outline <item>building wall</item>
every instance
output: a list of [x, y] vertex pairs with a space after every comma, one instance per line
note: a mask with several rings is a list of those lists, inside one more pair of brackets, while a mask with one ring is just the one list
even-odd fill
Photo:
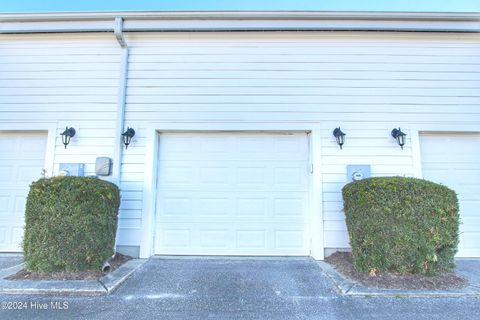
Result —
[[[120, 53], [117, 42], [111, 34], [40, 34], [35, 35], [0, 35], [0, 130], [7, 125], [17, 124], [16, 129], [30, 130], [38, 123], [52, 123], [56, 126], [53, 166], [47, 167], [47, 175], [57, 174], [60, 163], [77, 162], [85, 164], [85, 175], [94, 175], [94, 163], [97, 156], [112, 157], [114, 150]], [[76, 130], [76, 135], [66, 150], [62, 143], [60, 134], [66, 126], [73, 126]]]
[[[141, 237], [146, 141], [146, 130], [153, 122], [264, 122], [287, 123], [306, 122], [319, 123], [322, 129], [321, 154], [321, 168], [323, 184], [323, 200], [324, 236], [326, 248], [347, 248], [348, 242], [342, 207], [341, 188], [346, 182], [346, 164], [371, 164], [373, 176], [390, 175], [414, 176], [415, 154], [410, 138], [402, 151], [390, 135], [391, 128], [400, 127], [411, 137], [410, 129], [418, 123], [427, 123], [432, 127], [448, 124], [480, 124], [480, 36], [475, 34], [398, 33], [372, 32], [227, 32], [199, 33], [134, 33], [126, 35], [130, 50], [125, 126], [133, 127], [137, 132], [131, 146], [122, 154], [122, 200], [119, 245], [139, 246]], [[116, 99], [120, 50], [112, 34], [71, 34], [67, 35], [34, 35], [0, 36], [0, 121], [56, 121], [59, 134], [66, 124], [78, 127], [78, 138], [65, 150], [58, 138], [54, 163], [79, 161], [87, 163], [87, 173], [91, 174], [95, 156], [113, 156]], [[343, 150], [339, 149], [332, 135], [333, 129], [339, 125], [348, 136]]]

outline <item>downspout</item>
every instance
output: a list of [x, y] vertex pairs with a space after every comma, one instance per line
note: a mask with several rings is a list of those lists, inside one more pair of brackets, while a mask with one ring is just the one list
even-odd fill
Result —
[[115, 23], [114, 34], [122, 50], [121, 55], [118, 90], [117, 113], [117, 119], [115, 137], [113, 171], [113, 176], [118, 186], [120, 187], [121, 181], [121, 166], [123, 146], [121, 142], [125, 115], [126, 93], [127, 85], [128, 63], [129, 53], [129, 49], [125, 40], [123, 32], [123, 18], [119, 17], [115, 17]]
[[[123, 17], [116, 17], [115, 20], [114, 34], [121, 48], [121, 56], [118, 88], [117, 111], [117, 118], [115, 130], [115, 136], [113, 166], [112, 171], [113, 179], [121, 191], [121, 166], [123, 150], [122, 135], [125, 116], [126, 94], [127, 84], [129, 49], [124, 37], [123, 30]], [[102, 271], [105, 273], [111, 271], [111, 266], [107, 260], [102, 267]], [[118, 238], [118, 222], [117, 224], [117, 233], [115, 239], [113, 259], [114, 255], [115, 257]]]

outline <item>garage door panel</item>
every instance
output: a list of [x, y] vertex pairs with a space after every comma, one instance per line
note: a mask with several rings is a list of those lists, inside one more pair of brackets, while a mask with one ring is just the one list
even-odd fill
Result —
[[[238, 224], [246, 223], [251, 225], [252, 227], [257, 224], [267, 224], [271, 223], [273, 217], [272, 215], [261, 217], [257, 217], [253, 218], [249, 217], [241, 217], [233, 219], [229, 216], [225, 215], [226, 216], [211, 216], [211, 219], [207, 219], [207, 216], [200, 217], [196, 216], [191, 217], [183, 216], [162, 216], [162, 222], [158, 223], [158, 227], [163, 228], [166, 224], [171, 223], [176, 223], [185, 225], [200, 224], [215, 224], [219, 223]], [[289, 226], [298, 224], [304, 226], [304, 225], [298, 223], [299, 217], [293, 216], [288, 217], [276, 216], [274, 220], [275, 222], [280, 224]], [[211, 221], [214, 217], [215, 221]], [[206, 220], [210, 220], [207, 223]]]
[[243, 136], [237, 136], [234, 140], [235, 145], [234, 146], [237, 150], [239, 155], [237, 155], [243, 159], [256, 158], [258, 154], [262, 153], [266, 155], [271, 155], [275, 150], [273, 145], [268, 141], [270, 141], [269, 137], [261, 137], [257, 135], [245, 135]]
[[25, 204], [26, 200], [26, 196], [28, 192], [23, 188], [14, 187], [10, 188], [6, 187], [0, 187], [0, 215], [3, 211], [6, 214], [14, 214], [19, 212], [23, 214]]
[[308, 237], [306, 220], [308, 208], [308, 176], [307, 172], [308, 146], [306, 134], [225, 133], [180, 133], [178, 134], [161, 134], [160, 138], [157, 191], [156, 252], [164, 254], [245, 254], [280, 255], [284, 254], [301, 255], [308, 255]]
[[231, 176], [232, 174], [228, 167], [224, 166], [219, 167], [203, 167], [199, 168], [199, 179], [198, 183], [202, 186], [211, 186], [224, 187], [228, 185], [231, 180]]
[[272, 168], [265, 166], [257, 166], [245, 164], [245, 165], [236, 169], [235, 176], [235, 181], [233, 182], [240, 186], [249, 187], [247, 188], [260, 187], [268, 185], [271, 180], [272, 182]]
[[274, 208], [273, 215], [279, 217], [299, 217], [303, 216], [306, 210], [304, 209], [305, 203], [304, 199], [300, 198], [282, 198], [278, 199], [274, 199]]
[[[31, 182], [39, 178], [41, 175], [43, 167], [43, 162], [42, 164], [30, 165], [31, 164], [12, 166], [5, 166], [0, 169], [0, 176], [1, 174], [0, 183], [0, 187], [10, 186], [14, 187], [19, 184], [23, 186], [27, 185]], [[11, 161], [16, 161], [15, 159]]]
[[250, 230], [236, 230], [236, 237], [237, 247], [243, 249], [254, 249], [261, 250], [267, 246], [267, 232], [264, 230], [254, 230], [248, 229]]
[[0, 239], [1, 237], [0, 248], [1, 251], [22, 251], [20, 246], [23, 234], [23, 215], [16, 218], [11, 215], [9, 216], [1, 216], [0, 219], [1, 232]]
[[0, 154], [0, 160], [13, 160], [18, 159], [18, 155], [21, 154], [23, 160], [43, 160], [45, 151], [45, 144], [46, 140], [44, 135], [30, 134], [24, 134], [20, 136], [16, 134], [2, 133], [0, 136], [0, 142], [2, 146], [2, 151]]
[[242, 186], [255, 189], [265, 187], [275, 186], [281, 188], [287, 188], [291, 186], [294, 191], [300, 185], [306, 190], [308, 186], [308, 178], [305, 174], [307, 167], [305, 161], [274, 161], [276, 162], [261, 160], [263, 161], [222, 161], [220, 165], [215, 166], [209, 161], [197, 161], [199, 162], [189, 161], [168, 161], [162, 162], [161, 175], [163, 180], [160, 188], [182, 187], [190, 185], [201, 190], [207, 187], [212, 188], [219, 187], [220, 191], [227, 187], [236, 190], [238, 186]]
[[186, 227], [179, 223], [167, 224], [159, 231], [159, 236], [162, 247], [162, 253], [169, 254], [217, 254], [219, 253], [227, 255], [246, 254], [278, 255], [283, 254], [307, 254], [308, 252], [304, 249], [307, 243], [307, 238], [302, 226], [291, 226], [287, 228], [279, 224], [273, 225], [267, 222], [261, 224], [257, 224], [253, 229], [249, 222], [233, 224], [226, 222], [217, 222], [214, 227], [210, 224], [197, 224], [193, 227]]
[[476, 219], [478, 216], [477, 211], [479, 210], [480, 206], [480, 201], [476, 201], [462, 200], [460, 204], [460, 208], [462, 212], [462, 219], [465, 223], [466, 219]]
[[[173, 213], [169, 214], [162, 213], [159, 218], [163, 222], [195, 223], [205, 223], [228, 222], [234, 223], [237, 222], [245, 222], [258, 223], [263, 221], [268, 222], [274, 221], [287, 224], [296, 223], [300, 220], [304, 220], [306, 216], [304, 212], [293, 211], [295, 210], [293, 209], [300, 210], [300, 208], [296, 209], [296, 208], [278, 212], [272, 212], [267, 205], [265, 210], [259, 214], [246, 214], [243, 212], [237, 211], [230, 209], [224, 212], [216, 214], [212, 211], [205, 211], [201, 213], [197, 210], [190, 214], [183, 213], [177, 214]], [[305, 209], [305, 205], [301, 205], [301, 209]]]
[[[273, 185], [257, 185], [253, 186], [248, 184], [231, 184], [223, 186], [213, 185], [202, 185], [184, 184], [182, 185], [175, 185], [161, 186], [157, 189], [158, 193], [172, 192], [177, 191], [183, 191], [183, 190], [194, 193], [201, 193], [208, 189], [210, 193], [211, 192], [221, 193], [228, 192], [234, 192], [240, 194], [248, 194], [254, 192], [259, 193], [257, 194], [262, 195], [266, 192], [272, 191], [281, 195], [287, 193], [297, 191], [293, 191], [292, 185], [283, 185], [279, 184]], [[296, 190], [301, 190], [302, 193], [308, 191], [308, 186], [301, 185], [296, 188]]]
[[[270, 161], [278, 159], [289, 161], [301, 161], [306, 159], [306, 155], [302, 154], [290, 154], [283, 152], [267, 152], [269, 148], [261, 152], [239, 153], [237, 149], [229, 148], [231, 152], [206, 152], [206, 150], [201, 150], [201, 152], [198, 147], [187, 152], [177, 153], [171, 156], [167, 156], [168, 161], [175, 161], [177, 160], [183, 162], [193, 158], [197, 160], [211, 161], [215, 161], [219, 158], [226, 162], [242, 160], [249, 161], [249, 160], [260, 161]], [[159, 156], [163, 158], [163, 154], [167, 155], [168, 151], [162, 148], [161, 153]]]
[[2, 153], [0, 153], [0, 159], [6, 159], [10, 158], [16, 154], [18, 149], [18, 140], [13, 137], [12, 139], [12, 136], [7, 134], [1, 134], [0, 137], [0, 143], [2, 146]]
[[298, 165], [294, 167], [274, 167], [274, 186], [283, 188], [290, 187], [297, 188], [299, 187], [304, 190], [308, 187], [307, 180], [308, 176], [304, 173], [307, 171], [305, 166]]
[[12, 165], [2, 165], [0, 160], [0, 185], [3, 184], [7, 183], [9, 184], [13, 179], [14, 175], [14, 171], [15, 167]]
[[198, 205], [196, 209], [200, 217], [219, 217], [232, 216], [234, 208], [230, 207], [231, 199], [225, 198], [208, 197], [206, 198], [202, 198], [198, 199]]
[[157, 238], [159, 238], [161, 244], [164, 249], [173, 248], [181, 248], [183, 252], [184, 250], [188, 250], [192, 243], [191, 239], [192, 235], [191, 236], [192, 231], [189, 227], [175, 226], [176, 225], [170, 226], [165, 225], [162, 229], [157, 231], [158, 233]]
[[[308, 189], [308, 177], [279, 177], [275, 183], [254, 183], [255, 180], [260, 181], [263, 177], [257, 178], [242, 178], [232, 182], [233, 179], [228, 179], [229, 183], [221, 183], [219, 182], [215, 183], [197, 182], [196, 184], [192, 182], [174, 183], [169, 182], [164, 185], [158, 186], [157, 190], [162, 191], [185, 190], [201, 192], [207, 190], [211, 192], [250, 192], [254, 191], [261, 192], [272, 190], [276, 192], [292, 192], [300, 190], [307, 191]], [[308, 174], [303, 168], [298, 170], [299, 174], [304, 175]], [[191, 175], [192, 180], [195, 180], [195, 175]]]
[[478, 251], [478, 247], [477, 240], [479, 236], [480, 238], [480, 232], [472, 232], [474, 231], [462, 234], [461, 233], [461, 237], [464, 244], [463, 249], [470, 250], [474, 250]]
[[12, 251], [11, 246], [11, 240], [9, 239], [12, 239], [11, 233], [11, 229], [10, 227], [6, 227], [4, 228], [0, 228], [0, 252], [10, 252]]
[[275, 230], [274, 235], [275, 233], [275, 241], [274, 248], [282, 250], [296, 250], [301, 248], [305, 245], [305, 241], [304, 234], [303, 230], [288, 230], [282, 229], [284, 230]]
[[[438, 180], [440, 180], [446, 184], [455, 185], [459, 185], [454, 181], [452, 181], [451, 176], [454, 175], [457, 177], [459, 183], [461, 183], [461, 186], [469, 185], [476, 186], [480, 180], [480, 170], [471, 169], [469, 170], [462, 170], [453, 168], [451, 164], [443, 165], [437, 169], [433, 169], [428, 167], [423, 170], [425, 176], [434, 176]], [[468, 166], [467, 164], [463, 164], [464, 166]]]
[[461, 206], [464, 201], [478, 201], [479, 199], [480, 190], [480, 186], [476, 185], [477, 186], [462, 186], [448, 185], [455, 190], [461, 203], [460, 204]]
[[38, 164], [32, 165], [29, 164], [25, 165], [19, 165], [17, 168], [17, 182], [22, 183], [27, 183], [27, 184], [39, 178], [41, 175], [43, 167], [43, 162], [42, 164]]
[[[460, 226], [460, 231], [465, 234], [466, 233], [471, 234], [469, 233], [475, 234], [479, 234], [480, 232], [480, 224], [477, 219], [469, 217], [465, 217], [467, 218], [462, 218], [462, 222]], [[477, 243], [477, 242], [478, 241], [474, 242]]]
[[23, 236], [23, 224], [22, 224], [12, 228], [12, 233], [11, 238], [12, 243], [18, 244], [18, 245], [20, 248]]
[[14, 214], [17, 214], [23, 216], [24, 214], [26, 202], [26, 197], [23, 193], [22, 195], [16, 196], [14, 198], [14, 206], [13, 210]]
[[304, 160], [308, 155], [308, 145], [304, 144], [298, 144], [298, 134], [286, 135], [266, 135], [262, 138], [257, 134], [232, 134], [228, 137], [211, 134], [206, 134], [193, 136], [189, 133], [179, 133], [174, 137], [170, 136], [162, 141], [161, 146], [160, 159], [164, 159], [164, 155], [171, 160], [186, 160], [193, 157], [197, 160], [217, 160], [219, 156], [226, 161], [231, 160], [235, 161], [252, 159], [256, 160], [273, 160], [281, 158], [283, 160]]
[[20, 245], [23, 233], [25, 202], [31, 182], [39, 178], [44, 164], [46, 144], [46, 135], [34, 133], [0, 133], [0, 141], [2, 148], [0, 155], [0, 251], [21, 251]]
[[20, 137], [20, 143], [19, 147], [20, 149], [20, 153], [24, 156], [28, 156], [29, 159], [37, 159], [42, 160], [44, 159], [45, 145], [45, 135], [26, 135]]
[[180, 186], [189, 185], [193, 185], [193, 183], [196, 179], [194, 173], [194, 169], [190, 166], [182, 164], [178, 165], [173, 164], [169, 165], [167, 164], [161, 169], [165, 172], [161, 172], [162, 178], [163, 179], [162, 186], [167, 188], [180, 185]]
[[460, 182], [461, 180], [461, 185], [464, 186], [478, 186], [478, 182], [480, 181], [480, 170], [471, 169], [469, 170], [453, 170], [453, 173]]
[[7, 214], [10, 210], [10, 201], [11, 197], [7, 196], [0, 196], [0, 215], [5, 214]]
[[190, 197], [179, 197], [174, 196], [170, 197], [163, 197], [163, 198], [160, 204], [162, 206], [162, 210], [158, 213], [164, 216], [169, 216], [171, 215], [176, 216], [183, 215], [187, 216], [191, 216], [193, 212], [193, 199]]
[[267, 216], [270, 211], [271, 213], [271, 201], [265, 198], [260, 198], [253, 194], [251, 195], [245, 195], [239, 196], [236, 200], [236, 212], [237, 216], [242, 217], [248, 218], [255, 217], [262, 217]]
[[[429, 155], [441, 158], [448, 159], [451, 154], [454, 153], [456, 157], [473, 159], [478, 152], [480, 152], [480, 146], [473, 143], [468, 146], [468, 148], [465, 148], [466, 138], [478, 139], [479, 134], [449, 133], [425, 133], [421, 135], [427, 139], [428, 139], [428, 144], [422, 144], [422, 151]], [[448, 152], [444, 151], [448, 150]]]
[[271, 217], [275, 216], [284, 217], [292, 216], [295, 217], [304, 216], [308, 205], [308, 199], [304, 192], [275, 192], [262, 194], [258, 192], [240, 192], [236, 193], [228, 192], [215, 192], [213, 196], [212, 193], [207, 191], [201, 192], [186, 190], [182, 191], [182, 197], [178, 197], [178, 191], [175, 190], [167, 192], [163, 192], [159, 201], [158, 205], [161, 209], [159, 213], [162, 216], [172, 216], [176, 218], [183, 215], [186, 219], [198, 218], [212, 216], [220, 217], [225, 216], [232, 218], [251, 218]]
[[231, 234], [231, 230], [212, 228], [206, 228], [198, 230], [198, 247], [206, 249], [206, 253], [211, 249], [226, 249], [229, 247], [233, 247], [232, 243], [231, 245], [232, 240], [229, 235]]
[[451, 188], [457, 193], [459, 201], [461, 222], [460, 229], [460, 240], [458, 256], [465, 257], [480, 257], [480, 144], [480, 134], [431, 133], [433, 134], [422, 134], [420, 137], [423, 178], [441, 183]]

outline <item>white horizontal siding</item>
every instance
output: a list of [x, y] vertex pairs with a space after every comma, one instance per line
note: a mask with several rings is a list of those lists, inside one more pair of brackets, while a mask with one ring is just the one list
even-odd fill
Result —
[[[181, 34], [137, 33], [129, 36], [128, 42], [131, 48], [127, 97], [126, 121], [128, 125], [143, 130], [151, 122], [159, 121], [184, 122], [196, 121], [233, 122], [271, 121], [278, 122], [320, 122], [322, 127], [322, 160], [324, 235], [326, 248], [348, 248], [348, 240], [342, 207], [341, 188], [346, 184], [346, 164], [371, 164], [373, 176], [392, 175], [414, 176], [410, 134], [404, 151], [400, 149], [390, 135], [391, 128], [400, 126], [408, 135], [410, 125], [416, 122], [439, 123], [480, 123], [480, 37], [476, 35], [457, 35], [378, 33], [195, 33]], [[123, 178], [132, 192], [139, 194], [143, 179], [143, 159], [133, 150], [145, 147], [145, 141], [140, 132], [130, 155], [130, 147], [124, 156]], [[340, 125], [347, 134], [346, 144], [343, 150], [338, 149], [331, 131]], [[141, 200], [137, 198], [127, 205], [133, 216], [141, 212]]]
[[[24, 35], [0, 35], [0, 121], [37, 122], [42, 121], [57, 122], [57, 144], [55, 154], [55, 168], [63, 161], [69, 162], [86, 160], [86, 174], [93, 174], [94, 155], [112, 156], [118, 86], [119, 54], [116, 41], [107, 35], [95, 34], [83, 35], [42, 35], [38, 36]], [[66, 125], [75, 127], [77, 133], [68, 148], [64, 149], [59, 135]], [[103, 59], [106, 55], [110, 56], [108, 62]], [[68, 43], [67, 49], [62, 47]], [[89, 62], [84, 64], [82, 59]]]
[[[321, 166], [323, 191], [324, 239], [327, 248], [343, 248], [349, 246], [342, 208], [341, 189], [346, 182], [346, 164], [371, 164], [373, 175], [414, 175], [410, 128], [416, 122], [436, 124], [459, 123], [480, 125], [480, 36], [472, 34], [341, 32], [304, 32], [186, 33], [132, 33], [127, 35], [130, 52], [125, 126], [135, 127], [136, 135], [122, 159], [122, 198], [119, 245], [140, 245], [141, 226], [147, 128], [151, 122], [294, 122], [321, 123]], [[0, 121], [57, 121], [58, 135], [67, 124], [75, 126], [79, 135], [65, 151], [58, 136], [55, 160], [55, 167], [61, 162], [83, 162], [87, 164], [87, 174], [93, 173], [93, 162], [96, 156], [112, 156], [115, 139], [115, 118], [120, 52], [112, 34], [54, 34], [50, 35], [0, 35]], [[390, 136], [391, 128], [399, 126], [409, 135], [405, 149], [401, 150]], [[347, 134], [346, 146], [341, 151], [330, 134], [339, 125]]]
[[[54, 34], [56, 35], [20, 35], [14, 36], [0, 35], [0, 124], [6, 122], [55, 122], [57, 126], [54, 165], [55, 175], [61, 162], [76, 162], [85, 163], [85, 175], [93, 175], [95, 158], [99, 156], [113, 157], [115, 138], [118, 83], [120, 54], [117, 43], [112, 35], [102, 34], [68, 35]], [[131, 228], [139, 229], [140, 217], [127, 215], [120, 212], [120, 238], [130, 238], [130, 242], [139, 242], [130, 233]], [[66, 150], [63, 146], [60, 135], [67, 125], [75, 127], [77, 133]]]

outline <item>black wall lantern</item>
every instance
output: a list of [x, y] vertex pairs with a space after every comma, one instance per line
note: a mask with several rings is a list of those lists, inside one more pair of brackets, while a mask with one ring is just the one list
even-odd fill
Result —
[[340, 127], [334, 129], [333, 134], [337, 142], [337, 143], [340, 147], [341, 150], [345, 140], [345, 136], [346, 134], [341, 131]]
[[132, 128], [127, 127], [127, 129], [123, 134], [122, 132], [123, 142], [126, 147], [127, 150], [128, 148], [128, 146], [131, 142], [132, 137], [135, 135], [135, 130]]
[[405, 145], [406, 138], [406, 134], [403, 132], [402, 132], [400, 128], [394, 128], [391, 133], [392, 137], [393, 137], [398, 141], [396, 142], [400, 145], [402, 150], [403, 150], [403, 146]]
[[64, 132], [61, 133], [62, 138], [62, 142], [64, 145], [66, 150], [67, 145], [70, 143], [71, 138], [75, 136], [76, 131], [73, 127], [67, 128], [69, 127], [66, 127]]

